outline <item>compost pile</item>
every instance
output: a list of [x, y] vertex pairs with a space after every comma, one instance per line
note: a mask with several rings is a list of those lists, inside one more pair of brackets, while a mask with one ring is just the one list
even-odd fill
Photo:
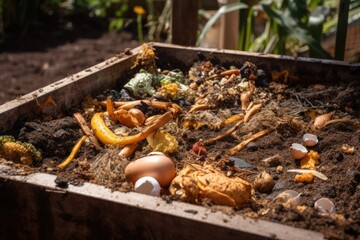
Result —
[[[78, 184], [87, 181], [103, 185], [117, 191], [132, 191], [136, 181], [145, 176], [152, 176], [161, 187], [156, 194], [167, 200], [183, 201], [223, 210], [257, 219], [262, 219], [321, 232], [328, 238], [343, 239], [355, 239], [360, 237], [360, 123], [360, 83], [357, 78], [350, 82], [309, 85], [301, 85], [301, 76], [293, 76], [288, 71], [266, 73], [250, 62], [228, 68], [206, 61], [198, 61], [186, 72], [175, 69], [158, 69], [155, 63], [155, 51], [148, 45], [144, 44], [133, 67], [136, 73], [122, 89], [110, 89], [94, 98], [88, 97], [66, 117], [50, 120], [44, 113], [38, 120], [26, 123], [23, 128], [12, 136], [0, 136], [0, 153], [6, 163], [18, 166], [17, 175], [39, 171], [57, 174], [59, 185], [66, 183]], [[152, 166], [145, 158], [155, 159], [157, 166]], [[50, 98], [42, 107], [52, 102]]]

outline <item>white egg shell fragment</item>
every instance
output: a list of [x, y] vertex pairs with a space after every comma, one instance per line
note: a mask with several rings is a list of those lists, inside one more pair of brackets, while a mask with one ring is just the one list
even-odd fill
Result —
[[137, 180], [134, 187], [134, 191], [136, 192], [154, 196], [159, 196], [161, 188], [159, 183], [155, 178], [148, 176], [144, 177], [143, 177]]
[[297, 143], [293, 143], [291, 147], [290, 148], [290, 154], [292, 157], [296, 159], [300, 159], [304, 157], [307, 153], [308, 152], [306, 148], [302, 145]]
[[293, 190], [286, 190], [277, 195], [277, 196], [274, 200], [281, 203], [288, 204], [293, 207], [295, 207], [299, 205], [300, 203], [300, 199], [301, 193], [299, 193]]
[[304, 133], [303, 139], [304, 145], [310, 147], [314, 146], [318, 143], [318, 139], [317, 136], [312, 134], [306, 133], [305, 135]]
[[135, 184], [137, 180], [143, 177], [150, 176], [154, 178], [159, 182], [160, 186], [165, 187], [169, 186], [171, 182], [176, 175], [176, 169], [174, 164], [172, 160], [164, 154], [160, 152], [153, 152], [148, 154], [148, 155], [130, 162], [125, 169], [125, 176], [128, 182]]
[[335, 206], [333, 202], [330, 199], [326, 198], [321, 198], [317, 200], [314, 205], [314, 208], [318, 210], [320, 215], [321, 215], [325, 216], [330, 214], [335, 213]]

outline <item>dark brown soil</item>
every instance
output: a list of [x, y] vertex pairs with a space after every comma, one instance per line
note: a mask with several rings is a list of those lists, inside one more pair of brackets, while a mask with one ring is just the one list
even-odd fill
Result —
[[[329, 180], [314, 179], [313, 183], [299, 183], [294, 181], [295, 173], [286, 172], [290, 169], [299, 168], [299, 163], [290, 156], [289, 149], [292, 143], [301, 143], [303, 134], [307, 132], [304, 128], [299, 128], [288, 122], [281, 122], [272, 132], [250, 144], [230, 159], [227, 155], [229, 149], [238, 144], [243, 136], [242, 129], [214, 144], [206, 145], [209, 155], [200, 157], [193, 153], [192, 145], [201, 138], [206, 140], [217, 135], [229, 127], [218, 130], [203, 127], [196, 131], [182, 130], [180, 125], [166, 128], [179, 140], [179, 151], [170, 155], [180, 171], [185, 162], [201, 163], [206, 162], [216, 165], [224, 172], [243, 177], [253, 183], [257, 174], [265, 170], [272, 175], [276, 183], [274, 189], [269, 193], [254, 192], [254, 200], [246, 207], [234, 210], [239, 214], [321, 232], [329, 239], [360, 239], [360, 136], [358, 123], [360, 114], [359, 105], [360, 85], [358, 81], [343, 83], [314, 86], [297, 86], [283, 90], [275, 83], [260, 89], [269, 96], [268, 102], [253, 119], [260, 119], [266, 109], [276, 109], [275, 114], [278, 118], [286, 112], [290, 115], [299, 117], [304, 123], [310, 123], [310, 119], [304, 108], [326, 113], [334, 110], [336, 118], [346, 117], [351, 118], [351, 122], [334, 123], [313, 132], [319, 139], [319, 143], [311, 149], [320, 153], [320, 163], [316, 169], [327, 176]], [[74, 184], [84, 181], [101, 182], [90, 169], [91, 162], [97, 161], [99, 156], [114, 148], [108, 147], [102, 151], [96, 151], [90, 144], [83, 147], [75, 160], [66, 170], [60, 174], [56, 167], [70, 153], [71, 149], [82, 134], [81, 130], [70, 116], [48, 122], [35, 121], [27, 123], [15, 138], [29, 142], [43, 153], [43, 165], [38, 170], [62, 175], [61, 183], [69, 181]], [[25, 87], [29, 84], [19, 82], [6, 90], [6, 94], [15, 96], [45, 85], [52, 76], [64, 77], [51, 72], [50, 69], [60, 68], [71, 73], [81, 70], [119, 52], [125, 47], [114, 50], [113, 35], [107, 34], [98, 40], [106, 45], [93, 45], [85, 50], [81, 46], [88, 44], [90, 40], [80, 39], [71, 44], [56, 47], [52, 53], [45, 56], [38, 53], [30, 53], [28, 57], [25, 53], [3, 53], [0, 57], [10, 60], [5, 64], [9, 77], [0, 76], [2, 81], [6, 79], [16, 79], [29, 72], [29, 82], [35, 81], [33, 77], [41, 75], [42, 82], [35, 85], [30, 89]], [[283, 190], [294, 190], [302, 194], [300, 198], [300, 208], [286, 206], [272, 201]], [[329, 216], [321, 216], [314, 208], [314, 202], [321, 197], [327, 197], [335, 203], [336, 213]], [[127, 162], [123, 162], [121, 167], [112, 170], [119, 171], [118, 181], [110, 183], [104, 181], [105, 185], [116, 190], [128, 191], [132, 187], [125, 183], [122, 171]], [[275, 155], [280, 154], [280, 163], [270, 167], [260, 160]], [[28, 62], [10, 61], [22, 55], [29, 58], [29, 63], [38, 66], [30, 70], [20, 68]], [[144, 140], [133, 159], [151, 151]], [[180, 123], [186, 117], [186, 113], [190, 106], [187, 101], [177, 102], [183, 107], [184, 113], [179, 118]], [[341, 148], [344, 143], [356, 148], [354, 154], [345, 154]], [[269, 123], [258, 122], [259, 128], [253, 126], [250, 132], [254, 133], [264, 128], [269, 127]], [[253, 166], [244, 168], [238, 164], [243, 161]], [[94, 61], [84, 63], [79, 59], [83, 57]], [[233, 115], [239, 108], [229, 105]], [[97, 100], [102, 100], [109, 93], [103, 93]], [[271, 107], [271, 102], [277, 102], [277, 108]], [[207, 207], [214, 207], [211, 203], [203, 202]], [[276, 171], [278, 165], [282, 166], [283, 171]], [[91, 116], [84, 113], [85, 118], [89, 121]], [[126, 47], [130, 47], [136, 44], [132, 41]], [[107, 51], [101, 55], [99, 49]], [[122, 38], [129, 37], [125, 33]]]
[[0, 89], [0, 104], [30, 92], [78, 72], [112, 57], [126, 48], [132, 48], [138, 45], [138, 44], [132, 33], [126, 32], [117, 33], [115, 32], [108, 33], [105, 21], [99, 20], [84, 19], [79, 22], [73, 22], [73, 30], [59, 29], [59, 26], [41, 26], [30, 28], [25, 35], [15, 32], [9, 34], [4, 44], [0, 46], [0, 83], [2, 87]]

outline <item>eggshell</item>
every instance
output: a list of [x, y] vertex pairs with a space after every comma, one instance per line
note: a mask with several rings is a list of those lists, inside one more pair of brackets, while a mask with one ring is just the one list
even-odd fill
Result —
[[296, 159], [300, 159], [304, 157], [307, 153], [308, 152], [306, 148], [302, 145], [297, 143], [293, 143], [291, 147], [290, 148], [290, 154], [292, 157]]
[[320, 215], [324, 215], [322, 216], [328, 215], [334, 213], [335, 213], [335, 206], [333, 202], [330, 199], [326, 198], [321, 198], [317, 200], [314, 205], [314, 208], [318, 210]]
[[276, 196], [274, 200], [277, 202], [290, 205], [290, 206], [295, 207], [299, 205], [300, 203], [300, 199], [301, 193], [299, 193], [293, 190], [285, 190]]
[[148, 176], [155, 178], [159, 183], [161, 187], [165, 187], [169, 186], [172, 180], [176, 174], [176, 169], [174, 164], [171, 159], [166, 156], [160, 152], [153, 152], [144, 157], [136, 160], [127, 165], [125, 169], [125, 176], [128, 182], [135, 184], [137, 180], [143, 177]]
[[152, 177], [146, 176], [147, 177], [143, 177], [137, 180], [134, 187], [135, 192], [141, 193], [154, 196], [158, 196], [160, 194], [161, 188], [159, 183], [156, 179]]
[[304, 134], [303, 139], [303, 143], [304, 141], [305, 146], [311, 147], [316, 145], [318, 143], [318, 139], [316, 135], [310, 134], [306, 133], [308, 134]]

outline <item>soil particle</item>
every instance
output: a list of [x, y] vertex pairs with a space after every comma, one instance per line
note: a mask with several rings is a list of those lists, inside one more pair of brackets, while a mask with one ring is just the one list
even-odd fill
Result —
[[42, 151], [43, 157], [45, 158], [62, 159], [68, 155], [78, 139], [83, 135], [80, 128], [74, 119], [70, 117], [64, 117], [64, 118], [47, 122], [27, 122], [24, 127], [20, 130], [19, 137], [20, 141], [28, 142], [34, 145], [38, 150]]

